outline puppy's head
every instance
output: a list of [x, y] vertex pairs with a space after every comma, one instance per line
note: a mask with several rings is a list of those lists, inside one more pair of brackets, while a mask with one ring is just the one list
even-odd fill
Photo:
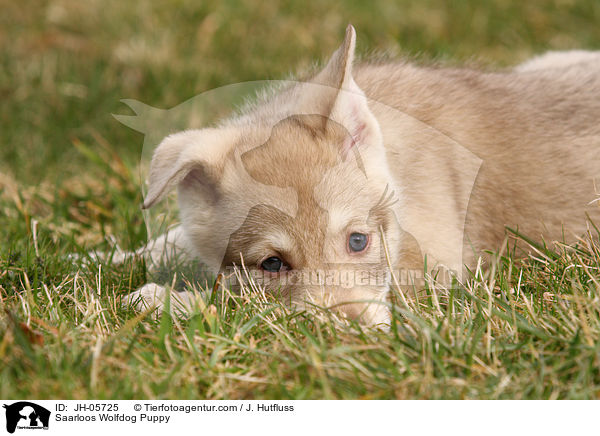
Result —
[[400, 249], [401, 232], [392, 208], [397, 192], [388, 168], [379, 125], [370, 110], [364, 94], [353, 80], [351, 71], [355, 42], [354, 29], [349, 26], [344, 43], [323, 70], [309, 81], [295, 86], [246, 116], [243, 122], [230, 122], [220, 128], [186, 131], [167, 137], [157, 148], [151, 164], [149, 189], [144, 206], [149, 208], [172, 187], [177, 186], [181, 220], [189, 243], [200, 259], [215, 270], [244, 265], [266, 289], [295, 305], [317, 304], [336, 308], [348, 316], [368, 324], [387, 323], [389, 314], [384, 304], [389, 285], [389, 265], [395, 265]]

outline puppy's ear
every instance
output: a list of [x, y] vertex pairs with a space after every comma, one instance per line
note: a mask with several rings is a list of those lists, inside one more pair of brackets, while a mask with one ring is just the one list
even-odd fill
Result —
[[334, 53], [323, 70], [314, 77], [313, 82], [337, 89], [343, 88], [342, 87], [348, 76], [351, 77], [352, 65], [354, 57], [356, 38], [356, 32], [353, 26], [349, 24], [346, 29], [345, 37], [343, 43]]
[[189, 130], [167, 136], [159, 145], [153, 155], [150, 167], [148, 192], [143, 203], [143, 209], [149, 208], [161, 199], [174, 187], [182, 183], [195, 183], [202, 190], [215, 196], [218, 188], [224, 157], [234, 143], [235, 135], [233, 131], [225, 129], [207, 129], [198, 130]]
[[321, 107], [326, 109], [322, 112], [328, 119], [345, 127], [348, 131], [349, 135], [343, 146], [343, 151], [347, 151], [356, 144], [373, 144], [381, 141], [381, 134], [378, 122], [370, 110], [364, 93], [354, 80], [352, 73], [356, 41], [356, 32], [352, 25], [348, 25], [343, 43], [333, 55], [325, 67], [312, 81], [325, 86], [320, 93]]

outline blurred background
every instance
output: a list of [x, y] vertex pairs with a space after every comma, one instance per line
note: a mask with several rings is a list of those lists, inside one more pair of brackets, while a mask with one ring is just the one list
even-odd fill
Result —
[[[358, 32], [358, 52], [363, 56], [383, 53], [393, 56], [408, 56], [424, 63], [432, 60], [494, 68], [509, 66], [539, 52], [577, 48], [600, 49], [600, 3], [596, 0], [538, 0], [530, 2], [502, 0], [454, 0], [310, 2], [239, 0], [212, 1], [170, 0], [139, 2], [116, 0], [0, 0], [2, 13], [0, 17], [0, 196], [10, 199], [10, 207], [5, 203], [0, 213], [23, 218], [27, 228], [32, 215], [44, 220], [59, 233], [75, 234], [79, 242], [99, 243], [107, 234], [107, 227], [129, 219], [133, 246], [143, 232], [137, 213], [141, 195], [131, 176], [142, 148], [143, 136], [119, 123], [110, 114], [133, 114], [120, 100], [125, 98], [136, 99], [155, 107], [170, 108], [206, 90], [241, 81], [285, 78], [290, 72], [301, 70], [327, 58], [341, 42], [347, 23], [352, 23]], [[7, 225], [20, 227], [19, 220], [11, 220]]]

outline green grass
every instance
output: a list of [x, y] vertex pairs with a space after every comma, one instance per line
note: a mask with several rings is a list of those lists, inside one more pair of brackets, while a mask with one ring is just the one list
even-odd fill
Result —
[[204, 302], [189, 319], [154, 318], [120, 306], [120, 298], [146, 282], [145, 264], [137, 259], [118, 266], [72, 260], [70, 252], [84, 256], [91, 249], [110, 250], [115, 240], [124, 249], [138, 248], [146, 239], [137, 174], [143, 137], [118, 123], [111, 113], [130, 114], [119, 99], [133, 98], [163, 109], [172, 107], [207, 89], [247, 80], [277, 79], [327, 57], [339, 44], [348, 21], [357, 27], [359, 52], [382, 51], [420, 58], [503, 67], [547, 49], [600, 48], [600, 3], [592, 1], [543, 1], [530, 3], [499, 1], [346, 2], [279, 3], [233, 0], [214, 5], [189, 1], [159, 1], [150, 3], [3, 0], [0, 21], [0, 297], [0, 398], [600, 398], [600, 246], [595, 228], [574, 247], [551, 243], [531, 249], [532, 257], [517, 261], [507, 248], [491, 271], [480, 271], [459, 290], [430, 289], [426, 297], [393, 305], [394, 322], [389, 333], [335, 320], [329, 313], [295, 313], [256, 291]]

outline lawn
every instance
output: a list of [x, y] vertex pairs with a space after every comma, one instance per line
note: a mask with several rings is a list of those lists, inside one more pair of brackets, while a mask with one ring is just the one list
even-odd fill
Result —
[[318, 315], [292, 311], [252, 288], [238, 296], [225, 292], [200, 304], [186, 320], [137, 312], [121, 306], [120, 299], [146, 282], [145, 262], [133, 258], [118, 266], [85, 256], [91, 250], [110, 251], [116, 244], [128, 251], [140, 247], [147, 239], [139, 174], [144, 135], [120, 124], [111, 114], [133, 114], [120, 100], [133, 99], [167, 110], [207, 90], [248, 80], [279, 79], [328, 57], [340, 43], [349, 21], [357, 28], [359, 53], [410, 57], [419, 62], [438, 61], [502, 69], [543, 51], [577, 48], [600, 49], [600, 3], [595, 1], [456, 1], [290, 2], [161, 0], [152, 2], [0, 0], [0, 120], [0, 398], [332, 399], [350, 398], [407, 399], [595, 399], [600, 398], [600, 233], [592, 224], [576, 245], [531, 242], [531, 255], [524, 260], [512, 257], [512, 240], [527, 237], [511, 234], [491, 269], [478, 270], [458, 289], [446, 290], [431, 286], [421, 299], [396, 297], [390, 331], [366, 329], [354, 323], [340, 322], [324, 311]]

